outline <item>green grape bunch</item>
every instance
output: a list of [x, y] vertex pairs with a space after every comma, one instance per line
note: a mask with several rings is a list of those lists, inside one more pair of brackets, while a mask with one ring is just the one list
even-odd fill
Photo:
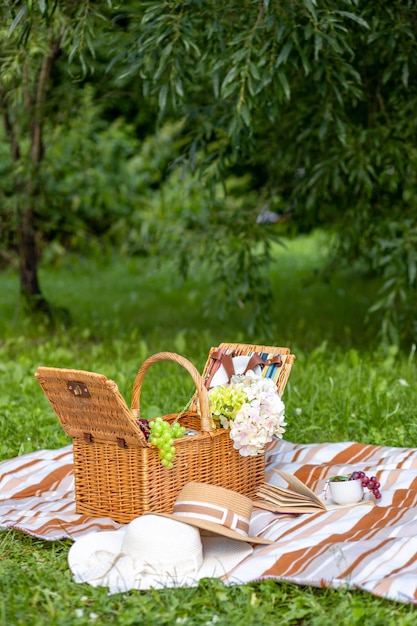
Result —
[[176, 453], [176, 449], [174, 445], [174, 439], [183, 437], [186, 431], [185, 427], [180, 425], [180, 424], [176, 419], [172, 424], [161, 417], [157, 417], [149, 422], [150, 435], [148, 441], [158, 449], [162, 465], [168, 469], [172, 469]]

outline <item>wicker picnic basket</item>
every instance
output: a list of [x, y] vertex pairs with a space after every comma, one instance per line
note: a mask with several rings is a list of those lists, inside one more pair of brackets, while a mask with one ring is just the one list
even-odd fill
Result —
[[[285, 388], [294, 358], [289, 349], [241, 344], [222, 344], [212, 349], [202, 375], [186, 357], [170, 352], [161, 352], [148, 357], [138, 370], [133, 386], [131, 409], [129, 409], [115, 382], [101, 374], [79, 370], [39, 366], [35, 375], [65, 431], [73, 440], [76, 513], [97, 517], [108, 517], [118, 522], [125, 523], [146, 512], [170, 512], [179, 492], [185, 484], [192, 481], [205, 482], [225, 487], [251, 497], [264, 479], [264, 455], [242, 457], [234, 448], [228, 431], [220, 428], [213, 429], [205, 382], [210, 378], [211, 369], [220, 367], [222, 354], [260, 355], [266, 362], [271, 355], [278, 355], [281, 360], [273, 377], [281, 394]], [[157, 449], [148, 443], [137, 421], [140, 416], [140, 396], [145, 374], [155, 363], [169, 360], [181, 365], [192, 377], [196, 390], [188, 411], [162, 416], [168, 420], [180, 419], [180, 424], [198, 432], [193, 436], [186, 436], [175, 440], [176, 455], [173, 469], [167, 469], [161, 464]]]

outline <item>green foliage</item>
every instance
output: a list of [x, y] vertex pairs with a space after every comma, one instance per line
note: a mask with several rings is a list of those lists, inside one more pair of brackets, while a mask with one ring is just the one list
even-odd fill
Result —
[[[67, 239], [78, 245], [93, 229], [125, 249], [140, 252], [177, 251], [182, 272], [206, 260], [215, 277], [217, 299], [210, 296], [210, 306], [232, 308], [237, 301], [252, 307], [252, 321], [261, 329], [270, 324], [264, 303], [272, 301], [271, 285], [263, 272], [270, 264], [270, 246], [279, 232], [305, 232], [322, 225], [330, 225], [337, 234], [333, 265], [360, 260], [362, 269], [386, 277], [381, 297], [369, 308], [380, 328], [381, 340], [405, 344], [416, 339], [416, 304], [412, 254], [401, 254], [401, 244], [411, 245], [410, 225], [414, 223], [416, 188], [416, 38], [417, 9], [414, 2], [399, 0], [371, 5], [363, 0], [286, 2], [249, 0], [220, 3], [214, 1], [126, 2], [10, 2], [1, 10], [8, 22], [2, 78], [8, 96], [17, 103], [14, 80], [20, 85], [24, 67], [30, 68], [49, 52], [48, 41], [57, 37], [63, 55], [51, 95], [58, 94], [64, 85], [72, 95], [77, 88], [64, 78], [65, 73], [94, 82], [99, 94], [116, 102], [115, 111], [133, 111], [122, 102], [131, 89], [137, 102], [141, 91], [152, 123], [158, 113], [160, 124], [173, 121], [181, 136], [172, 153], [173, 173], [164, 168], [162, 178], [145, 193], [145, 212], [135, 210], [135, 188], [123, 167], [110, 168], [110, 134], [115, 134], [114, 143], [131, 150], [132, 128], [123, 129], [118, 122], [111, 124], [96, 153], [91, 138], [78, 140], [86, 149], [80, 165], [91, 164], [70, 174], [65, 167], [63, 185], [54, 182], [54, 200], [43, 203], [42, 220], [69, 231]], [[258, 228], [255, 217], [264, 210], [271, 210], [287, 220], [283, 226]], [[167, 205], [184, 179], [194, 186]], [[78, 204], [73, 221], [67, 220], [68, 199]], [[84, 189], [79, 198], [65, 186], [71, 183]], [[71, 129], [73, 146], [84, 124]], [[186, 170], [200, 175], [198, 192], [196, 179], [187, 178]], [[56, 126], [57, 112], [52, 106], [50, 121]], [[25, 110], [20, 105], [19, 116], [26, 127]], [[84, 185], [88, 172], [92, 180], [91, 191]], [[92, 171], [91, 163], [99, 156], [102, 163]], [[48, 181], [52, 158], [41, 182]], [[95, 115], [106, 118], [111, 107], [104, 114], [95, 109]], [[244, 183], [237, 194], [234, 182]], [[13, 232], [14, 222], [8, 219], [8, 229]], [[59, 119], [61, 131], [67, 126]]]
[[[372, 272], [386, 259], [378, 242], [385, 238], [386, 223], [394, 218], [403, 233], [414, 214], [416, 157], [415, 152], [416, 124], [411, 112], [416, 106], [416, 44], [414, 34], [417, 15], [415, 2], [381, 3], [376, 7], [364, 2], [347, 1], [342, 5], [331, 0], [319, 3], [229, 2], [224, 6], [207, 0], [196, 5], [188, 2], [147, 3], [142, 21], [138, 19], [133, 26], [144, 53], [129, 60], [144, 77], [146, 89], [158, 97], [161, 111], [178, 111], [186, 116], [189, 167], [226, 181], [229, 171], [251, 171], [252, 186], [267, 205], [276, 212], [292, 214], [294, 228], [304, 231], [325, 223], [334, 223], [340, 238], [335, 257], [349, 262], [358, 255]], [[397, 273], [405, 296], [398, 299], [399, 287], [391, 291], [386, 281], [387, 297], [380, 300], [376, 309], [383, 313], [382, 338], [391, 342], [415, 339], [413, 323], [402, 324], [402, 318], [416, 318], [414, 286], [409, 282], [409, 261], [398, 256], [389, 271]], [[396, 301], [398, 316], [391, 316], [389, 299]]]
[[372, 305], [371, 311], [385, 310], [381, 333], [393, 343], [398, 344], [404, 336], [417, 337], [417, 323], [415, 306], [417, 287], [417, 228], [415, 220], [404, 216], [397, 221], [391, 221], [385, 224], [385, 229], [378, 228], [378, 238], [370, 252], [373, 254], [376, 267], [383, 277], [383, 283], [379, 294], [380, 298]]
[[[47, 153], [42, 173], [43, 204], [38, 209], [38, 220], [46, 225], [42, 229], [46, 242], [54, 241], [66, 250], [76, 250], [82, 253], [106, 247], [106, 241], [112, 242], [112, 237], [119, 221], [131, 213], [134, 206], [140, 204], [140, 196], [145, 190], [140, 178], [144, 174], [135, 170], [133, 162], [139, 149], [139, 143], [132, 129], [120, 120], [116, 120], [108, 126], [101, 120], [99, 107], [93, 103], [92, 90], [86, 86], [80, 94], [77, 113], [71, 119], [55, 126], [51, 131]], [[113, 237], [113, 243], [119, 243]]]
[[251, 311], [248, 320], [248, 332], [266, 333], [271, 320], [271, 310], [272, 296], [267, 276], [271, 261], [271, 242], [279, 240], [273, 230], [257, 222], [256, 196], [250, 190], [248, 178], [228, 178], [226, 193], [223, 188], [216, 189], [216, 197], [187, 177], [182, 182], [183, 193], [180, 193], [179, 171], [174, 171], [161, 190], [168, 210], [162, 225], [161, 239], [164, 251], [169, 251], [177, 262], [181, 275], [186, 277], [203, 269], [209, 279], [203, 305], [207, 317], [214, 309], [217, 316], [225, 319], [237, 307]]
[[[74, 251], [82, 255], [91, 255], [99, 259], [109, 254], [114, 247], [128, 255], [144, 254], [163, 250], [158, 241], [159, 231], [164, 232], [160, 221], [170, 221], [169, 206], [163, 203], [164, 191], [157, 191], [163, 182], [168, 165], [178, 152], [178, 128], [168, 124], [157, 133], [141, 142], [132, 127], [119, 118], [108, 124], [103, 119], [102, 107], [94, 101], [94, 88], [86, 84], [78, 93], [72, 105], [72, 117], [53, 124], [48, 122], [46, 151], [39, 177], [39, 186], [35, 214], [38, 231], [38, 250], [45, 262], [50, 262], [69, 251]], [[15, 225], [17, 196], [4, 188], [3, 220], [1, 225], [4, 260], [9, 261], [16, 250]], [[183, 193], [181, 183], [179, 180], [171, 193], [180, 204]], [[13, 169], [9, 154], [5, 153], [3, 166], [7, 173]], [[175, 223], [175, 213], [170, 220]]]

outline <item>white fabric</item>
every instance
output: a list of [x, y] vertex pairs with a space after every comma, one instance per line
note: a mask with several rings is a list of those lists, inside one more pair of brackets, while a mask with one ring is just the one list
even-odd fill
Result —
[[[221, 385], [229, 383], [229, 378], [225, 368], [222, 363], [219, 368], [214, 375], [212, 379], [210, 384], [210, 388]], [[246, 367], [250, 360], [251, 356], [239, 356], [235, 357], [232, 357], [232, 361], [234, 369], [234, 374], [241, 374], [245, 371]], [[256, 365], [253, 369], [254, 372], [259, 375], [262, 371], [260, 365]]]

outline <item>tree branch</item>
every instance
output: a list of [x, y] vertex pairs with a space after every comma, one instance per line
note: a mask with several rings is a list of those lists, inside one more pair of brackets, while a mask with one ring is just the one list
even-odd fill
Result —
[[52, 70], [59, 55], [60, 51], [60, 38], [51, 44], [51, 55], [44, 57], [40, 71], [35, 98], [34, 107], [35, 108], [31, 126], [31, 159], [33, 164], [37, 164], [42, 160], [43, 146], [42, 136], [44, 113], [44, 106]]

